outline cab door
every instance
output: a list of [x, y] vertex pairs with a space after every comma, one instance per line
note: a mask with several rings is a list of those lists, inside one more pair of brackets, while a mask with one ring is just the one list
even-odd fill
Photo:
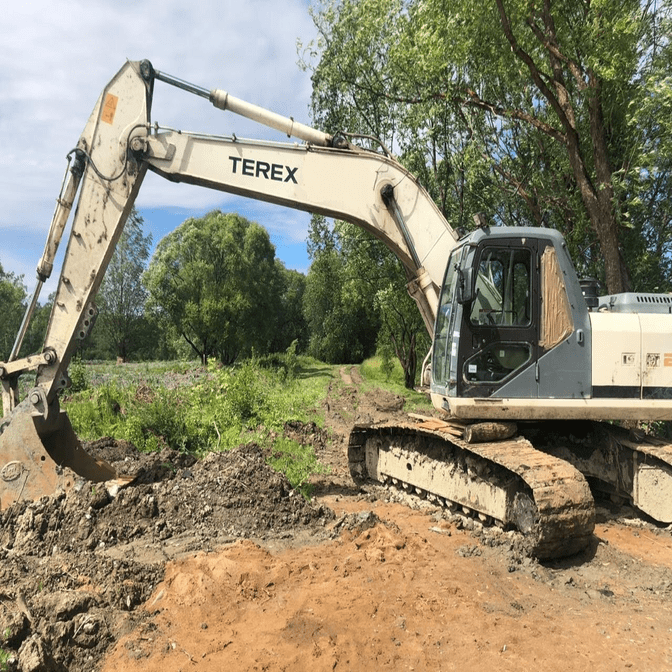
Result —
[[[490, 397], [528, 367], [536, 367], [539, 356], [539, 258], [538, 241], [518, 238], [499, 238], [481, 241], [473, 257], [476, 295], [471, 303], [463, 307], [457, 361], [457, 395], [464, 397]], [[538, 396], [538, 384], [528, 385], [516, 396], [533, 397]]]

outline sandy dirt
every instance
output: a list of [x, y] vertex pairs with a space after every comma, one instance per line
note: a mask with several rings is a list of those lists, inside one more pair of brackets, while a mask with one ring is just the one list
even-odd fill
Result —
[[357, 488], [348, 474], [345, 446], [352, 423], [403, 416], [403, 400], [388, 393], [363, 394], [357, 369], [347, 369], [332, 384], [326, 404], [327, 429], [293, 423], [284, 433], [313, 445], [331, 473], [316, 477], [313, 502], [308, 503], [265, 464], [263, 452], [254, 444], [198, 462], [170, 451], [150, 456], [138, 455], [132, 446], [104, 439], [88, 448], [129, 473], [141, 472], [137, 482], [113, 498], [89, 484], [67, 494], [13, 507], [0, 517], [0, 649], [10, 654], [6, 669], [23, 671], [240, 670], [672, 670], [672, 532], [642, 520], [629, 509], [599, 501], [595, 536], [588, 551], [574, 558], [542, 564], [517, 553], [516, 535], [457, 517], [422, 500], [374, 486]]

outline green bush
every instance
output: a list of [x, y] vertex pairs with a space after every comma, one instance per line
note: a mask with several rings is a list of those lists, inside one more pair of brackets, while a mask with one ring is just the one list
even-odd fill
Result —
[[231, 368], [212, 365], [182, 386], [169, 389], [157, 383], [124, 385], [119, 380], [108, 380], [97, 387], [71, 396], [64, 403], [76, 432], [83, 438], [92, 439], [109, 436], [130, 441], [141, 451], [151, 451], [166, 446], [196, 454], [202, 454], [208, 451], [230, 448], [251, 440], [263, 443], [272, 435], [278, 435], [288, 420], [314, 420], [314, 414], [309, 412], [323, 396], [330, 374], [328, 367], [320, 368], [310, 361], [310, 374], [306, 380], [300, 380], [300, 360], [295, 355], [292, 363], [295, 379], [289, 379], [286, 368], [274, 369], [265, 368], [253, 359]]
[[296, 352], [298, 345], [298, 340], [294, 340], [284, 353], [273, 353], [262, 357], [256, 360], [257, 364], [263, 368], [275, 370], [279, 376], [280, 380], [291, 381], [295, 379], [300, 368], [299, 358]]
[[174, 391], [167, 391], [148, 403], [137, 403], [126, 423], [125, 438], [145, 451], [153, 451], [167, 446], [183, 452], [198, 452], [202, 447], [189, 430], [185, 410], [179, 402], [177, 395]]
[[95, 381], [90, 388], [67, 397], [63, 402], [78, 436], [91, 440], [106, 436], [131, 441], [140, 451], [154, 451], [166, 446], [200, 456], [210, 451], [228, 449], [254, 440], [268, 451], [270, 465], [286, 474], [293, 487], [308, 497], [310, 475], [324, 471], [311, 448], [283, 438], [284, 425], [290, 421], [314, 421], [333, 375], [332, 368], [306, 357], [298, 357], [292, 344], [287, 352], [280, 355], [281, 363], [273, 368], [266, 358], [246, 361], [234, 367], [223, 367], [212, 363], [206, 370], [196, 365], [181, 366], [178, 385], [175, 373], [160, 363], [140, 371], [133, 368], [96, 365]]
[[79, 355], [72, 358], [68, 370], [68, 372], [71, 382], [70, 392], [74, 393], [86, 390], [89, 386], [89, 381], [86, 367], [80, 355]]
[[0, 672], [3, 672], [9, 669], [9, 661], [11, 657], [11, 653], [0, 648]]
[[233, 418], [238, 418], [244, 422], [259, 416], [265, 403], [265, 396], [259, 369], [252, 361], [246, 361], [230, 376], [223, 400]]
[[398, 371], [401, 373], [403, 381], [403, 373], [399, 364], [398, 360], [395, 356], [393, 351], [389, 344], [379, 345], [377, 353], [380, 360], [380, 371], [384, 374], [386, 383], [389, 382], [395, 372], [395, 365], [396, 363]]
[[318, 473], [326, 473], [328, 469], [319, 463], [312, 447], [302, 445], [295, 441], [283, 438], [279, 438], [274, 444], [268, 463], [277, 471], [284, 473], [290, 482], [293, 488], [297, 489], [304, 497], [309, 498], [312, 488], [307, 481], [311, 475]]

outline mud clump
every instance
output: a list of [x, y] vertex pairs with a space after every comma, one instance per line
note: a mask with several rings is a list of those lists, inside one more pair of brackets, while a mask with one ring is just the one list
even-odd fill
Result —
[[165, 562], [192, 552], [212, 549], [243, 537], [260, 542], [292, 538], [296, 533], [321, 538], [333, 514], [329, 508], [312, 505], [293, 489], [287, 479], [266, 464], [262, 449], [254, 443], [226, 452], [209, 454], [201, 460], [172, 450], [142, 455], [130, 443], [104, 439], [85, 445], [87, 452], [112, 464], [119, 474], [135, 475], [135, 481], [111, 495], [104, 485], [81, 480], [71, 490], [30, 502], [18, 502], [0, 514], [0, 648], [5, 658], [4, 669], [25, 672], [95, 670], [110, 645], [144, 618], [136, 608], [145, 602], [163, 578]]

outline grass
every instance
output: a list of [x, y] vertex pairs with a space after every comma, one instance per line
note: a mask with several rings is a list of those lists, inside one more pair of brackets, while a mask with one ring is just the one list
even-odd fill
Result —
[[320, 469], [313, 448], [278, 439], [288, 421], [323, 423], [324, 417], [318, 409], [334, 373], [334, 368], [311, 359], [292, 355], [291, 366], [270, 366], [263, 360], [251, 360], [232, 367], [210, 366], [206, 368], [189, 363], [125, 365], [99, 362], [86, 366], [86, 388], [65, 397], [62, 403], [79, 437], [89, 440], [109, 436], [130, 441], [141, 451], [154, 451], [166, 446], [199, 456], [213, 450], [225, 450], [253, 440], [269, 450], [271, 464], [287, 475], [292, 485], [307, 494], [307, 478]]
[[290, 379], [280, 370], [264, 368], [252, 360], [230, 368], [212, 366], [205, 368], [194, 365], [183, 369], [177, 375], [169, 372], [160, 363], [155, 369], [145, 363], [142, 370], [126, 369], [127, 365], [102, 367], [96, 364], [87, 389], [68, 396], [63, 403], [79, 433], [86, 439], [107, 434], [140, 442], [140, 450], [161, 447], [147, 445], [137, 434], [139, 429], [156, 430], [155, 435], [162, 433], [166, 439], [175, 438], [176, 432], [191, 434], [189, 445], [175, 446], [193, 452], [232, 447], [250, 432], [281, 429], [285, 422], [292, 420], [307, 421], [316, 419], [313, 410], [325, 393], [326, 387], [333, 375], [331, 367], [306, 359]]
[[[194, 362], [156, 362], [118, 365], [113, 362], [72, 362], [70, 374], [76, 384], [62, 399], [61, 406], [67, 411], [76, 433], [84, 440], [93, 440], [105, 436], [128, 440], [142, 451], [154, 451], [167, 447], [200, 456], [214, 450], [227, 450], [244, 443], [255, 441], [268, 451], [270, 465], [287, 475], [293, 487], [308, 495], [307, 482], [310, 476], [323, 470], [311, 446], [304, 446], [283, 437], [284, 424], [291, 421], [324, 423], [323, 402], [330, 382], [340, 380], [338, 368], [289, 351], [285, 354], [250, 360], [232, 367], [211, 366], [203, 367]], [[404, 388], [401, 367], [397, 364], [390, 369], [378, 358], [372, 358], [360, 365], [364, 391], [380, 387], [404, 397], [407, 410], [425, 412], [431, 407], [425, 396]]]
[[364, 381], [363, 390], [372, 390], [376, 388], [382, 388], [404, 398], [406, 412], [427, 413], [432, 410], [432, 404], [426, 395], [410, 390], [404, 386], [404, 375], [400, 363], [395, 360], [392, 365], [391, 371], [387, 371], [387, 367], [380, 357], [374, 357], [364, 361], [359, 368]]

